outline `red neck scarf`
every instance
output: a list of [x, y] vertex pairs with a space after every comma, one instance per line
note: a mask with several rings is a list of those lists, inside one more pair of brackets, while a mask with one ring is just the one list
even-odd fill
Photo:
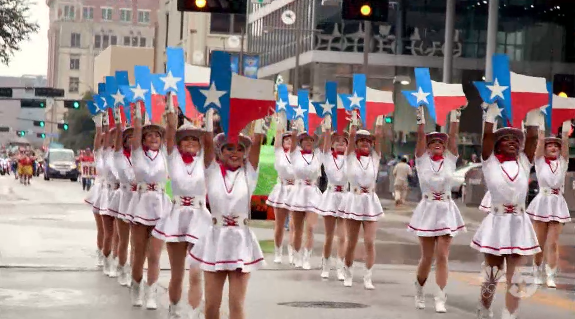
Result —
[[557, 160], [557, 157], [553, 157], [545, 156], [545, 162], [548, 164], [550, 164], [551, 161], [553, 161]]
[[363, 151], [357, 150], [355, 151], [357, 159], [359, 160], [362, 156], [369, 156], [370, 152], [368, 151]]
[[307, 155], [312, 154], [312, 150], [303, 150], [302, 148], [301, 153], [303, 155]]
[[183, 150], [178, 149], [183, 160], [185, 164], [189, 164], [193, 163], [194, 159], [194, 158], [196, 155], [196, 153], [192, 153], [181, 151]]
[[332, 156], [335, 158], [339, 157], [337, 156], [340, 155], [344, 155], [344, 152], [340, 151], [338, 151], [332, 150]]
[[495, 156], [499, 161], [501, 163], [509, 161], [515, 161], [518, 159], [515, 157], [511, 156], [507, 156], [503, 154], [496, 154]]
[[233, 172], [237, 171], [240, 167], [232, 168], [223, 164], [224, 163], [220, 163], [220, 167], [221, 171], [223, 177], [225, 177], [227, 171], [229, 171]]
[[290, 152], [290, 148], [283, 148], [284, 152], [286, 153]]
[[432, 162], [433, 161], [440, 161], [444, 159], [443, 155], [439, 155], [435, 154], [437, 155], [431, 155]]
[[127, 147], [125, 148], [123, 148], [123, 154], [124, 154], [126, 158], [130, 158], [131, 156], [131, 148]]

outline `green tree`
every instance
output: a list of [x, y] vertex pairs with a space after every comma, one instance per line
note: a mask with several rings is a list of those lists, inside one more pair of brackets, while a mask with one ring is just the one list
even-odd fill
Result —
[[31, 35], [39, 31], [39, 25], [35, 22], [31, 22], [29, 18], [31, 3], [27, 0], [0, 0], [0, 62], [6, 65], [8, 65], [15, 52], [20, 50], [20, 43], [23, 41], [29, 40]]
[[[79, 110], [69, 109], [65, 116], [66, 121], [69, 125], [68, 131], [60, 130], [59, 142], [67, 148], [78, 150], [88, 148], [92, 148], [95, 134], [95, 126], [92, 117], [84, 103], [83, 105]], [[83, 99], [84, 101], [91, 100], [93, 92], [85, 92]]]

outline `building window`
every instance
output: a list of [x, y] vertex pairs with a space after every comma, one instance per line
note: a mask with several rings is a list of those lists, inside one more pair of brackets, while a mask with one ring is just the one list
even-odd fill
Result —
[[78, 93], [79, 91], [79, 83], [80, 81], [78, 77], [70, 77], [69, 80], [69, 85], [68, 92], [71, 93]]
[[75, 16], [75, 9], [73, 5], [64, 5], [62, 10], [61, 13], [62, 16], [61, 17], [65, 20], [74, 20]]
[[126, 46], [130, 46], [131, 40], [132, 39], [128, 36], [124, 36], [123, 41], [123, 45]]
[[100, 48], [101, 46], [101, 35], [95, 35], [94, 40], [94, 47], [96, 48]]
[[113, 20], [112, 19], [112, 17], [113, 9], [108, 7], [102, 7], [101, 10], [102, 16], [102, 20], [109, 21]]
[[83, 7], [82, 16], [84, 20], [93, 20], [94, 16], [94, 7]]
[[110, 45], [117, 45], [117, 36], [114, 35], [110, 37]]
[[132, 22], [132, 10], [130, 9], [120, 9], [120, 20], [123, 22]]
[[231, 33], [240, 34], [243, 28], [245, 31], [246, 25], [246, 15], [239, 15], [233, 14], [235, 15], [232, 15], [232, 24], [233, 30], [232, 28]]
[[180, 31], [179, 29], [180, 35], [180, 40], [184, 39], [183, 38], [184, 30], [184, 13], [182, 10], [180, 17]]
[[79, 33], [71, 33], [71, 47], [75, 48], [79, 48], [81, 45], [81, 34]]
[[130, 44], [134, 47], [137, 47], [139, 43], [138, 39], [139, 41], [139, 38], [137, 37], [132, 37], [132, 44]]
[[210, 20], [210, 33], [236, 34], [239, 34], [246, 24], [246, 15], [226, 14], [216, 13], [212, 13]]
[[139, 42], [140, 47], [146, 47], [146, 38], [141, 38], [140, 37]]
[[138, 10], [138, 23], [141, 23], [146, 24], [150, 23], [150, 11], [148, 10]]
[[102, 49], [106, 49], [109, 45], [109, 35], [103, 35], [102, 38]]
[[70, 59], [70, 69], [73, 70], [79, 70], [80, 68], [80, 60], [79, 56], [71, 56]]

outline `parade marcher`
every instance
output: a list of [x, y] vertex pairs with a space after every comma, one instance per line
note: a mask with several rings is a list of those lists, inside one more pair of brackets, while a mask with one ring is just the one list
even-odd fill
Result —
[[249, 227], [251, 196], [255, 190], [258, 177], [258, 168], [262, 138], [265, 133], [265, 126], [262, 120], [256, 120], [254, 130], [256, 136], [252, 139], [240, 134], [237, 143], [230, 143], [227, 137], [222, 132], [213, 139], [213, 127], [212, 114], [213, 110], [208, 110], [206, 118], [206, 135], [204, 139], [204, 160], [208, 199], [213, 223], [208, 226], [206, 235], [199, 239], [190, 251], [188, 259], [192, 267], [199, 267], [204, 271], [205, 283], [205, 318], [219, 318], [224, 285], [227, 278], [229, 286], [229, 306], [230, 318], [245, 318], [244, 305], [249, 277], [251, 272], [261, 267], [264, 263], [263, 253], [253, 232]]
[[[286, 204], [290, 209], [293, 226], [294, 237], [293, 241], [294, 257], [294, 264], [296, 268], [311, 269], [311, 265], [310, 261], [313, 247], [313, 233], [318, 217], [314, 210], [321, 196], [321, 193], [317, 185], [317, 180], [320, 175], [321, 163], [320, 159], [321, 155], [320, 149], [314, 146], [316, 139], [315, 135], [311, 132], [305, 131], [301, 122], [298, 119], [295, 123], [300, 126], [299, 133], [298, 130], [292, 130], [291, 159], [294, 174], [296, 178], [294, 187], [286, 200]], [[306, 241], [302, 249], [302, 240], [305, 231]]]
[[465, 225], [459, 209], [451, 197], [451, 178], [456, 168], [456, 163], [458, 155], [459, 110], [451, 112], [450, 134], [434, 132], [428, 134], [424, 132], [425, 125], [424, 108], [420, 106], [417, 113], [418, 135], [415, 154], [416, 158], [415, 162], [422, 195], [422, 199], [417, 206], [414, 211], [407, 230], [413, 232], [419, 237], [421, 255], [416, 276], [415, 285], [416, 289], [415, 302], [416, 309], [425, 309], [425, 302], [423, 288], [429, 275], [435, 255], [436, 281], [439, 289], [435, 295], [435, 310], [439, 313], [446, 313], [445, 305], [447, 296], [444, 290], [448, 280], [448, 260], [449, 250], [452, 238], [461, 231], [466, 231]]
[[407, 158], [403, 157], [400, 162], [395, 165], [392, 173], [393, 177], [394, 191], [394, 197], [396, 206], [400, 205], [405, 203], [407, 197], [409, 186], [408, 181], [408, 177], [414, 173], [411, 168], [407, 162]]
[[[281, 263], [283, 252], [283, 239], [286, 220], [289, 214], [289, 207], [285, 204], [295, 185], [295, 177], [290, 154], [292, 141], [291, 136], [291, 132], [285, 132], [282, 128], [286, 128], [285, 112], [280, 112], [278, 115], [278, 127], [275, 138], [275, 160], [274, 167], [278, 174], [278, 181], [270, 193], [266, 202], [267, 205], [274, 208], [275, 223], [274, 230], [274, 240], [275, 246], [274, 263]], [[290, 256], [293, 256], [292, 246], [288, 244], [288, 252]], [[290, 264], [292, 261], [293, 257], [290, 257]]]
[[169, 309], [169, 319], [178, 319], [183, 317], [185, 312], [185, 305], [189, 303], [192, 308], [192, 319], [199, 318], [202, 293], [201, 282], [201, 272], [199, 267], [190, 267], [189, 278], [188, 303], [181, 302], [183, 281], [185, 276], [185, 263], [189, 246], [195, 244], [211, 224], [211, 216], [206, 207], [206, 185], [204, 163], [204, 154], [202, 148], [203, 131], [189, 123], [185, 123], [177, 129], [178, 118], [171, 103], [171, 98], [168, 94], [168, 108], [166, 134], [167, 156], [167, 161], [174, 199], [174, 204], [167, 216], [158, 222], [152, 234], [167, 243], [167, 250], [170, 262], [171, 274], [168, 291], [170, 304]]
[[375, 262], [375, 241], [377, 226], [377, 220], [384, 215], [382, 205], [375, 191], [376, 183], [381, 155], [381, 147], [384, 136], [383, 127], [383, 118], [379, 117], [376, 122], [375, 136], [366, 130], [356, 130], [360, 122], [356, 111], [353, 119], [349, 138], [351, 142], [347, 147], [346, 171], [350, 189], [339, 210], [345, 220], [346, 228], [347, 244], [344, 263], [344, 287], [351, 287], [353, 279], [352, 267], [354, 260], [355, 250], [358, 240], [360, 229], [363, 225], [365, 253], [366, 251], [365, 264], [366, 268], [363, 278], [364, 288], [369, 290], [374, 289], [372, 281], [372, 268]]
[[20, 182], [25, 185], [29, 185], [31, 179], [33, 175], [33, 166], [34, 160], [29, 151], [23, 151], [20, 156], [18, 160], [18, 174], [20, 178]]
[[[502, 276], [506, 274], [507, 289], [502, 319], [512, 319], [517, 318], [517, 311], [519, 304], [519, 298], [511, 292], [514, 287], [513, 279], [516, 268], [520, 265], [523, 256], [536, 254], [541, 251], [536, 235], [529, 217], [525, 212], [525, 204], [528, 188], [528, 180], [537, 144], [538, 127], [541, 120], [541, 111], [537, 109], [528, 113], [525, 123], [527, 131], [527, 138], [522, 130], [511, 128], [503, 128], [493, 131], [494, 124], [501, 111], [496, 103], [486, 106], [485, 115], [482, 156], [483, 161], [482, 166], [485, 182], [491, 196], [491, 209], [472, 239], [471, 247], [479, 251], [485, 255], [484, 272], [484, 281], [481, 288], [481, 298], [477, 312], [477, 318], [492, 318], [491, 306], [498, 281]], [[506, 269], [502, 269], [505, 261]]]
[[325, 229], [325, 241], [323, 249], [321, 278], [328, 279], [331, 267], [331, 255], [334, 236], [337, 236], [336, 251], [336, 268], [338, 280], [344, 280], [343, 261], [345, 254], [345, 245], [346, 241], [344, 220], [339, 209], [349, 189], [346, 172], [346, 157], [345, 153], [348, 145], [349, 135], [347, 132], [332, 132], [332, 125], [331, 116], [325, 116], [323, 126], [323, 144], [321, 150], [321, 163], [323, 164], [328, 183], [327, 188], [314, 208], [314, 212], [323, 216]]
[[95, 168], [94, 163], [95, 159], [89, 147], [86, 150], [82, 152], [79, 159], [80, 161], [81, 175], [82, 185], [82, 189], [89, 192], [91, 188], [94, 175]]
[[550, 288], [556, 288], [555, 277], [557, 272], [558, 252], [558, 240], [564, 224], [571, 221], [568, 205], [563, 195], [564, 190], [565, 176], [568, 169], [569, 155], [569, 136], [572, 131], [571, 121], [567, 121], [563, 126], [562, 139], [555, 137], [544, 137], [544, 131], [540, 129], [538, 143], [535, 155], [535, 167], [539, 189], [537, 196], [532, 201], [527, 209], [527, 213], [532, 220], [539, 244], [542, 252], [536, 254], [534, 260], [534, 278], [535, 284], [543, 284], [543, 262], [545, 258], [546, 285]]
[[157, 309], [157, 282], [159, 275], [159, 263], [163, 245], [162, 241], [151, 236], [152, 231], [160, 219], [164, 217], [171, 207], [171, 202], [165, 191], [165, 187], [168, 177], [166, 165], [165, 150], [163, 143], [164, 128], [158, 125], [147, 123], [143, 126], [141, 108], [138, 103], [135, 113], [134, 131], [133, 135], [131, 158], [137, 184], [137, 193], [133, 195], [128, 210], [131, 223], [131, 247], [133, 251], [131, 292], [132, 305], [136, 307], [144, 305], [144, 300], [142, 294], [143, 274], [144, 263], [147, 258], [147, 279], [145, 283], [145, 307], [150, 310]]
[[[104, 256], [103, 252], [104, 242], [104, 228], [101, 215], [102, 207], [100, 200], [102, 192], [105, 190], [105, 181], [102, 175], [97, 175], [94, 187], [92, 187], [85, 200], [92, 208], [92, 211], [96, 222], [97, 232], [97, 264], [100, 268], [104, 266]], [[99, 113], [93, 117], [93, 122], [94, 120], [96, 130], [94, 140], [95, 160], [96, 168], [97, 172], [104, 172], [104, 164], [102, 150], [104, 142], [104, 136], [103, 131], [108, 129], [108, 124], [107, 114]]]

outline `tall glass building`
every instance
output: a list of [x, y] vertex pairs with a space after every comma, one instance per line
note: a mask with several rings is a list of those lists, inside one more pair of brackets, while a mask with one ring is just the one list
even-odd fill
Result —
[[[299, 66], [299, 87], [309, 87], [315, 97], [322, 98], [324, 82], [338, 80], [340, 93], [349, 92], [351, 84], [351, 74], [362, 72], [365, 27], [363, 22], [341, 20], [341, 8], [336, 0], [326, 1], [337, 5], [322, 5], [322, 0], [274, 0], [270, 5], [254, 5], [249, 9], [248, 28], [248, 44], [250, 52], [261, 53], [260, 78], [273, 78], [279, 75], [292, 84], [296, 62], [296, 39], [301, 38]], [[413, 67], [429, 67], [433, 80], [442, 81], [445, 44], [446, 0], [390, 0], [388, 22], [373, 24], [369, 57], [368, 86], [376, 89], [396, 91], [395, 131], [399, 140], [408, 143], [415, 130], [415, 116], [413, 110], [399, 93], [400, 89], [414, 89], [414, 84], [404, 86], [393, 81], [394, 76], [413, 76]], [[575, 0], [499, 0], [498, 26], [496, 52], [506, 54], [510, 57], [512, 70], [518, 73], [552, 79], [555, 74], [575, 74]], [[462, 127], [469, 134], [466, 142], [477, 145], [477, 133], [481, 132], [481, 111], [478, 105], [482, 102], [471, 83], [484, 77], [489, 2], [485, 0], [456, 0], [452, 83], [463, 83], [470, 105], [463, 114]], [[281, 16], [286, 9], [296, 12], [295, 24], [285, 25], [282, 21]]]

